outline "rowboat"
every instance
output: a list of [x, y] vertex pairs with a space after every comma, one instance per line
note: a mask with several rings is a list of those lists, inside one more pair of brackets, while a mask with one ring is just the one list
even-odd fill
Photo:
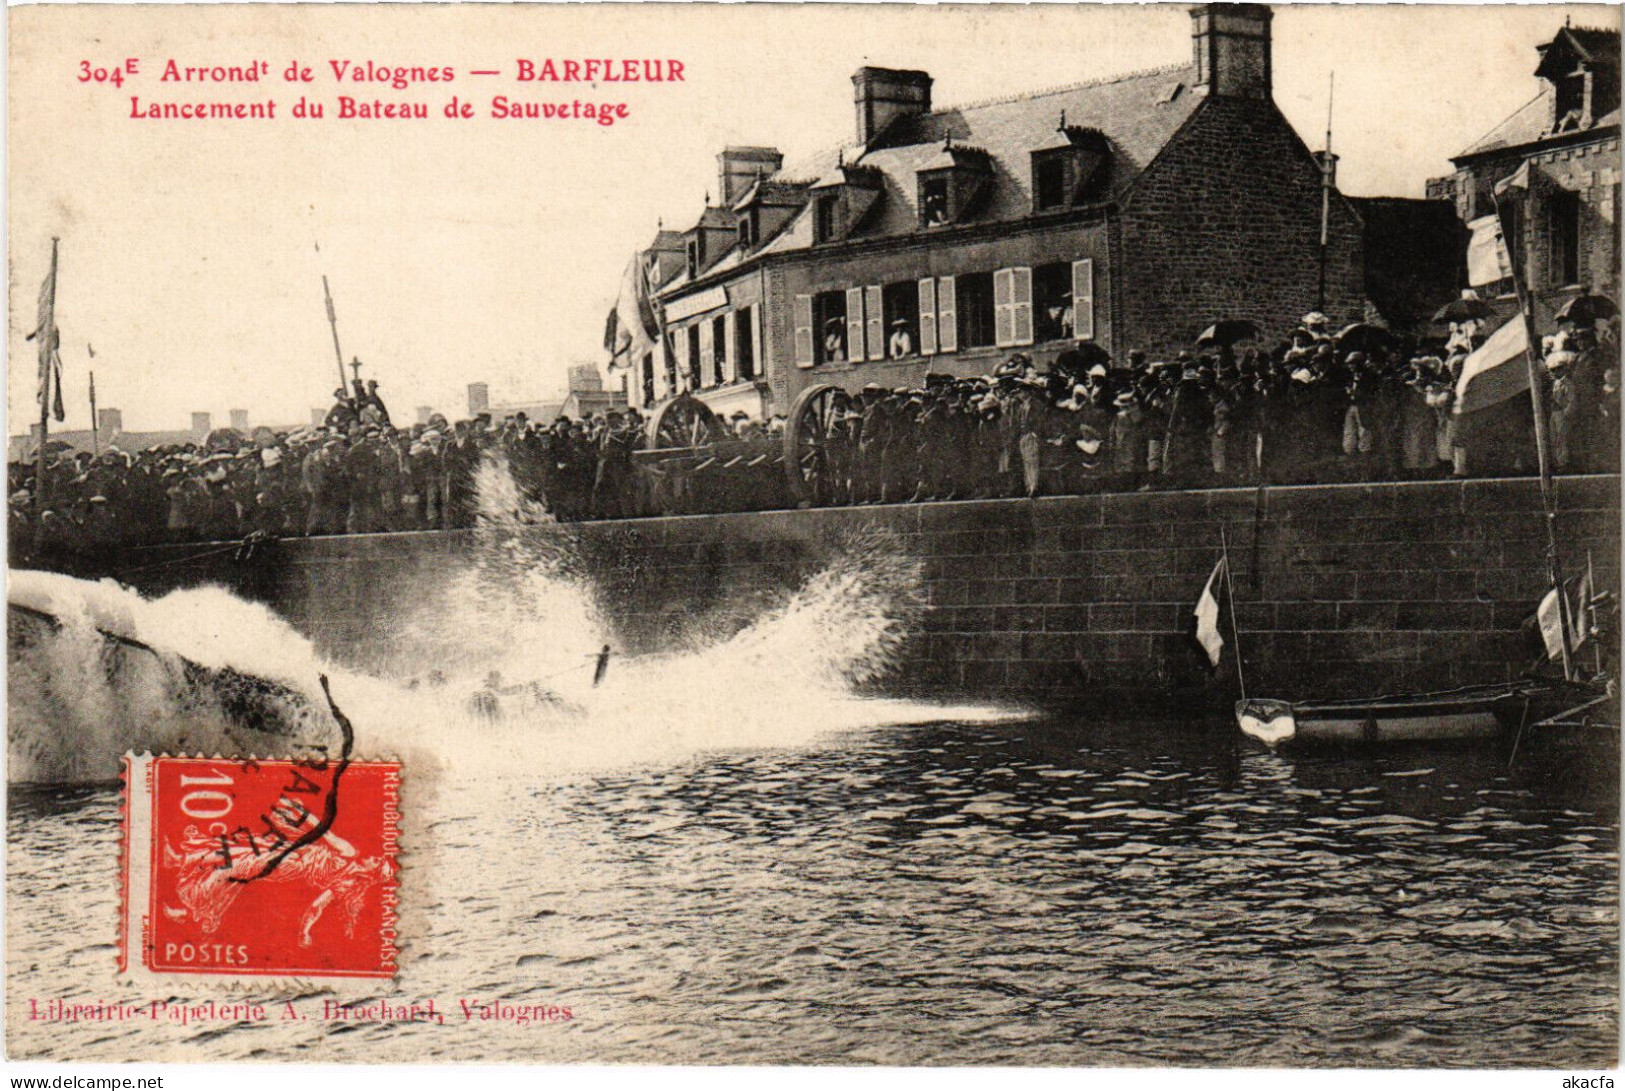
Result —
[[1611, 700], [1601, 687], [1584, 683], [1526, 679], [1507, 683], [1468, 686], [1450, 690], [1380, 696], [1375, 698], [1292, 702], [1272, 699], [1243, 699], [1235, 705], [1236, 722], [1243, 733], [1271, 748], [1316, 746], [1349, 747], [1426, 743], [1463, 743], [1503, 739], [1526, 725], [1533, 736], [1564, 721], [1557, 710], [1588, 711]]

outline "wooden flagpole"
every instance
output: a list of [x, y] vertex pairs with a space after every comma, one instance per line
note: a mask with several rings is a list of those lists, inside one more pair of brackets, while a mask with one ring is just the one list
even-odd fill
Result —
[[1236, 606], [1231, 569], [1228, 559], [1227, 540], [1222, 523], [1220, 527], [1221, 537], [1222, 561], [1224, 569], [1227, 595], [1230, 607], [1231, 622], [1241, 699], [1246, 702], [1247, 698], [1238, 627], [1236, 617]]
[[1556, 514], [1555, 490], [1552, 479], [1546, 408], [1538, 352], [1538, 340], [1530, 298], [1522, 267], [1525, 255], [1522, 250], [1514, 251], [1515, 242], [1498, 183], [1492, 190], [1497, 219], [1506, 246], [1522, 322], [1525, 326], [1526, 344], [1525, 354], [1533, 416], [1540, 486], [1546, 534], [1546, 555], [1549, 583], [1557, 593], [1560, 616], [1562, 662], [1565, 680], [1573, 681], [1574, 675], [1570, 637], [1570, 613], [1559, 575], [1558, 550], [1555, 528]]
[[34, 506], [35, 514], [34, 550], [37, 554], [43, 549], [44, 541], [43, 515], [45, 511], [46, 487], [46, 473], [45, 462], [49, 431], [50, 395], [50, 384], [53, 373], [53, 362], [50, 356], [55, 353], [56, 328], [54, 311], [58, 271], [58, 237], [52, 237], [51, 265], [49, 274], [50, 292], [50, 314], [40, 316], [46, 319], [35, 334], [41, 341], [40, 422], [39, 446], [36, 454]]

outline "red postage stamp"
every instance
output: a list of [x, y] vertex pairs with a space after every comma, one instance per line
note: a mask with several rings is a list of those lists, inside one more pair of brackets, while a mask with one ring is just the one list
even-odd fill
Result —
[[387, 761], [234, 760], [126, 754], [119, 971], [132, 978], [160, 975], [230, 975], [303, 979], [393, 977], [397, 968], [397, 895], [400, 763]]

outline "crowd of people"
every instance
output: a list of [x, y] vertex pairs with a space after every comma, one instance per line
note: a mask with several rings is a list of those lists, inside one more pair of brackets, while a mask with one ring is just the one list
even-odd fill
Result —
[[[410, 427], [395, 427], [374, 382], [339, 391], [322, 425], [285, 432], [219, 430], [204, 441], [134, 451], [46, 451], [44, 504], [37, 503], [34, 460], [9, 465], [9, 538], [14, 555], [71, 560], [128, 545], [470, 527], [478, 521], [480, 464], [506, 468], [513, 516], [575, 520], [777, 508], [1268, 483], [1279, 484], [1534, 472], [1536, 456], [1528, 397], [1463, 416], [1453, 405], [1464, 359], [1483, 339], [1476, 323], [1462, 323], [1439, 352], [1376, 336], [1354, 345], [1331, 334], [1324, 316], [1311, 313], [1288, 341], [1269, 352], [1220, 342], [1156, 363], [1133, 351], [1120, 363], [1082, 342], [1042, 368], [1015, 352], [990, 375], [968, 378], [929, 374], [919, 389], [870, 386], [837, 400], [814, 434], [797, 433], [798, 490], [785, 470], [784, 418], [756, 421], [739, 412], [699, 450], [641, 459], [648, 423], [635, 408], [545, 422], [481, 414], [451, 423], [440, 413]], [[1619, 463], [1619, 352], [1615, 324], [1602, 328], [1566, 328], [1543, 343], [1552, 455], [1559, 472], [1617, 471]]]
[[[1537, 465], [1531, 404], [1525, 395], [1467, 414], [1456, 413], [1456, 392], [1466, 358], [1484, 339], [1478, 322], [1461, 322], [1441, 349], [1410, 346], [1367, 327], [1356, 348], [1334, 337], [1323, 314], [1309, 314], [1291, 339], [1269, 352], [1222, 343], [1154, 363], [1135, 351], [1119, 366], [1089, 344], [1062, 353], [1047, 370], [1017, 352], [987, 377], [927, 376], [923, 388], [886, 390], [873, 383], [839, 406], [829, 430], [821, 463], [826, 503], [844, 504], [1229, 485], [1318, 483], [1532, 473]], [[1555, 470], [1559, 472], [1613, 472], [1619, 465], [1618, 343], [1612, 330], [1565, 329], [1542, 345]]]

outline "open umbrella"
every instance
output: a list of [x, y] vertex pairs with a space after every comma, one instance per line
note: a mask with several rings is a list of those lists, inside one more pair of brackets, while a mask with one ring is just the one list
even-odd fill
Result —
[[1223, 346], [1233, 345], [1237, 342], [1258, 337], [1259, 330], [1256, 324], [1249, 320], [1232, 320], [1220, 320], [1203, 331], [1196, 339], [1196, 347], [1204, 347], [1208, 345]]
[[1568, 301], [1556, 314], [1556, 320], [1560, 322], [1571, 322], [1583, 327], [1592, 326], [1596, 321], [1608, 319], [1618, 314], [1618, 307], [1614, 302], [1606, 297], [1587, 293], [1576, 297]]
[[1070, 374], [1083, 375], [1096, 365], [1110, 365], [1111, 357], [1105, 349], [1095, 342], [1081, 342], [1063, 351], [1057, 358], [1055, 364], [1056, 368]]
[[1389, 330], [1364, 322], [1348, 325], [1336, 334], [1335, 341], [1338, 350], [1345, 353], [1360, 352], [1369, 354], [1378, 349], [1387, 350], [1395, 345], [1396, 339]]
[[236, 452], [243, 444], [244, 438], [240, 432], [235, 429], [227, 427], [221, 427], [213, 430], [207, 434], [204, 443], [205, 448], [212, 452], [225, 451]]
[[1490, 305], [1476, 298], [1455, 299], [1441, 307], [1434, 315], [1433, 321], [1440, 324], [1478, 320], [1490, 317], [1496, 312]]

